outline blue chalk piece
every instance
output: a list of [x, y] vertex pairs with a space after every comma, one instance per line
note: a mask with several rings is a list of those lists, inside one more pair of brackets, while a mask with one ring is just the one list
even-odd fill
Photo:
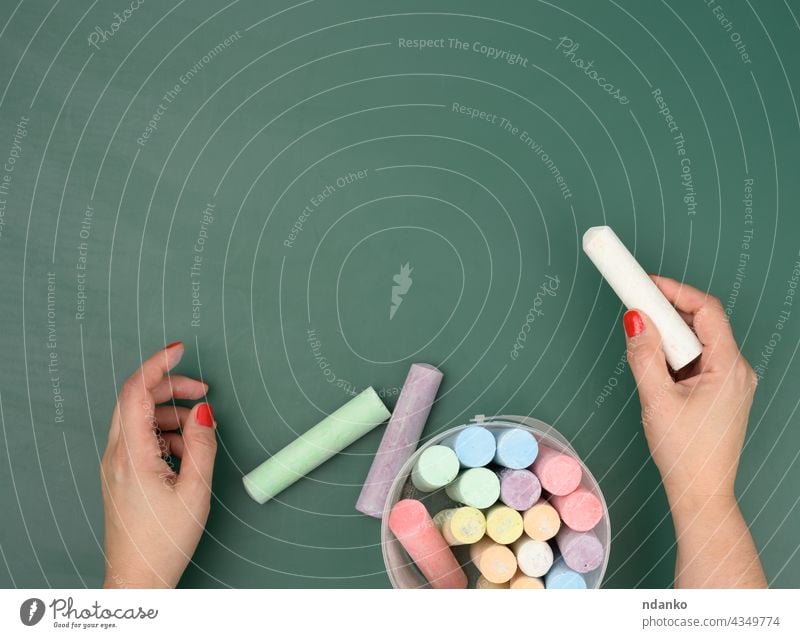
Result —
[[586, 583], [582, 575], [567, 567], [562, 557], [559, 556], [545, 576], [545, 589], [586, 589]]
[[490, 428], [496, 440], [496, 450], [493, 461], [499, 465], [512, 469], [526, 469], [533, 463], [538, 454], [538, 444], [534, 436], [528, 431], [517, 428], [510, 429]]
[[441, 444], [453, 449], [463, 467], [472, 468], [483, 467], [493, 460], [496, 450], [496, 443], [494, 435], [486, 428], [479, 426], [470, 426], [444, 440]]

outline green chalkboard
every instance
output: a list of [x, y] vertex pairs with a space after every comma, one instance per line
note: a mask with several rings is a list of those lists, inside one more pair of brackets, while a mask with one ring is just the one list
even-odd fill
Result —
[[[7, 1], [0, 12], [0, 254], [2, 260], [0, 496], [0, 586], [98, 586], [102, 579], [102, 520], [98, 468], [118, 387], [148, 353], [179, 338], [188, 346], [180, 371], [206, 378], [220, 428], [212, 511], [206, 534], [182, 584], [188, 587], [388, 587], [379, 545], [379, 521], [356, 514], [354, 504], [382, 432], [378, 429], [264, 506], [253, 503], [241, 486], [242, 475], [369, 384], [392, 406], [411, 362], [440, 365], [446, 376], [425, 437], [481, 414], [528, 414], [555, 425], [574, 445], [600, 482], [610, 506], [613, 546], [605, 587], [664, 587], [673, 582], [674, 535], [665, 498], [642, 434], [635, 388], [624, 360], [621, 305], [579, 248], [583, 230], [603, 222], [613, 226], [648, 270], [683, 279], [722, 298], [744, 353], [761, 376], [738, 481], [740, 499], [773, 586], [800, 587], [799, 420], [796, 414], [800, 310], [793, 305], [800, 258], [799, 181], [800, 4], [794, 0], [696, 2], [443, 0], [78, 2]], [[399, 304], [391, 298], [397, 278], [406, 282]]]

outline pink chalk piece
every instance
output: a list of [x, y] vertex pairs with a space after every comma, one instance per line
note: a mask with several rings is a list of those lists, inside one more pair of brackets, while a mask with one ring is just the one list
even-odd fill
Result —
[[389, 514], [388, 523], [390, 529], [433, 588], [450, 589], [465, 589], [468, 583], [466, 575], [452, 551], [432, 520], [425, 507], [419, 500], [405, 499], [396, 503]]
[[551, 496], [549, 502], [557, 511], [564, 524], [576, 532], [585, 532], [591, 530], [602, 519], [603, 509], [600, 500], [586, 488], [578, 487], [574, 492], [564, 496]]
[[579, 573], [586, 573], [595, 569], [602, 564], [604, 556], [603, 545], [597, 537], [594, 532], [577, 532], [567, 527], [562, 527], [556, 537], [556, 541], [564, 561], [569, 568]]
[[500, 500], [507, 506], [519, 511], [528, 510], [537, 502], [541, 494], [541, 484], [536, 475], [527, 470], [504, 469], [497, 473], [500, 480]]
[[381, 518], [390, 488], [401, 467], [413, 453], [417, 445], [444, 375], [436, 367], [422, 363], [415, 363], [411, 367], [364, 484], [356, 505], [357, 510], [369, 516]]
[[554, 495], [566, 495], [574, 491], [580, 483], [582, 476], [582, 470], [579, 462], [573, 457], [546, 446], [540, 445], [538, 454], [536, 459], [529, 469], [537, 476], [543, 488]]

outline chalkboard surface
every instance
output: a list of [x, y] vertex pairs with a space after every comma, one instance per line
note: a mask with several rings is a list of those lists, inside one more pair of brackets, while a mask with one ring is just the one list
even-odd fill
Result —
[[379, 521], [359, 515], [353, 507], [382, 433], [376, 430], [262, 507], [246, 496], [240, 477], [364, 387], [373, 385], [391, 409], [412, 361], [439, 365], [446, 375], [424, 436], [484, 414], [529, 414], [552, 424], [570, 439], [600, 482], [610, 506], [613, 542], [606, 587], [671, 586], [675, 549], [669, 510], [641, 430], [638, 399], [625, 359], [620, 304], [580, 249], [580, 236], [590, 225], [611, 224], [648, 270], [681, 279], [721, 297], [745, 355], [761, 376], [737, 486], [772, 586], [800, 586], [798, 360], [800, 314], [794, 294], [800, 272], [798, 149], [800, 145], [800, 5], [794, 1], [651, 2], [576, 0], [564, 2], [395, 1], [67, 2], [5, 2], [0, 23], [0, 256], [2, 260], [0, 496], [0, 586], [98, 586], [102, 580], [102, 520], [98, 468], [118, 387], [148, 353], [180, 338], [188, 347], [179, 371], [207, 379], [220, 430], [213, 503], [207, 533], [181, 585], [192, 587], [388, 587], [379, 544]]

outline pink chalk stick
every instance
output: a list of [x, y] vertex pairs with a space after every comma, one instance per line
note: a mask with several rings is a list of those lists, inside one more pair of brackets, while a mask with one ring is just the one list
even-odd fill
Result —
[[404, 385], [364, 484], [355, 508], [364, 514], [378, 518], [382, 516], [390, 487], [401, 467], [413, 453], [418, 443], [443, 376], [437, 368], [428, 364], [416, 363], [411, 366]]
[[603, 514], [602, 505], [599, 499], [584, 487], [578, 487], [574, 492], [564, 496], [552, 496], [548, 502], [557, 510], [563, 522], [571, 529], [578, 532], [585, 532], [591, 530], [600, 520]]
[[541, 494], [541, 485], [538, 479], [532, 472], [525, 470], [503, 469], [498, 474], [500, 481], [500, 500], [507, 506], [519, 511], [527, 510], [537, 502]]
[[389, 515], [388, 526], [433, 588], [452, 589], [467, 588], [467, 577], [452, 551], [432, 520], [425, 507], [419, 500], [405, 499], [395, 504]]
[[580, 483], [582, 476], [582, 470], [580, 464], [575, 458], [540, 444], [538, 454], [536, 459], [529, 469], [537, 476], [543, 488], [554, 495], [567, 495], [576, 489]]
[[604, 552], [602, 544], [597, 537], [594, 532], [577, 532], [567, 527], [562, 527], [556, 537], [557, 544], [566, 565], [578, 573], [585, 573], [593, 570], [600, 566], [603, 560]]

